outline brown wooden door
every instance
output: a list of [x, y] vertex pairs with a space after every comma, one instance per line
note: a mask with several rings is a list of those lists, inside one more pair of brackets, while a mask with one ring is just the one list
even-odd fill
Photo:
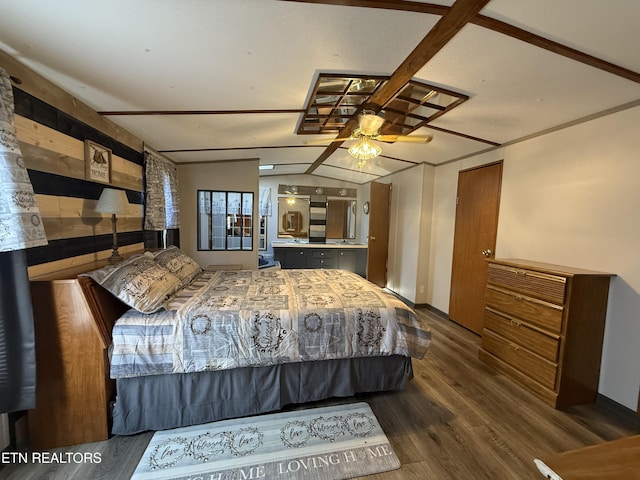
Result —
[[453, 255], [449, 316], [454, 321], [479, 334], [482, 332], [483, 324], [484, 298], [487, 274], [487, 265], [485, 258], [494, 256], [496, 239], [502, 170], [502, 162], [495, 163], [459, 172]]
[[371, 282], [381, 287], [386, 287], [386, 281], [389, 234], [389, 224], [391, 189], [391, 184], [387, 184], [372, 182], [370, 196], [368, 249], [367, 266], [367, 279]]
[[345, 230], [347, 219], [347, 201], [343, 200], [328, 200], [327, 203], [326, 230], [326, 238], [331, 239], [341, 239], [346, 237]]

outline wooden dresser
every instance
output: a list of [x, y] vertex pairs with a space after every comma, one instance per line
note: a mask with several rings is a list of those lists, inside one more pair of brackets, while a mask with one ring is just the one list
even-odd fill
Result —
[[30, 280], [34, 318], [36, 349], [36, 408], [28, 411], [29, 436], [32, 450], [40, 450], [108, 439], [110, 412], [109, 404], [115, 395], [114, 381], [109, 378], [108, 350], [111, 340], [112, 319], [118, 318], [128, 307], [111, 295], [93, 294], [91, 289], [103, 289], [88, 278], [76, 275], [104, 266], [106, 262], [95, 262]]
[[488, 267], [488, 278], [480, 358], [493, 367], [520, 383], [553, 407], [559, 407], [596, 402], [608, 293], [611, 274], [523, 260], [508, 260], [490, 259]]

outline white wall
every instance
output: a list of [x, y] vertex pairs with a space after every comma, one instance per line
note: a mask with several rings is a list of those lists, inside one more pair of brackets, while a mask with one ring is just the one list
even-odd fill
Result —
[[427, 303], [428, 293], [429, 252], [433, 198], [434, 167], [421, 164], [413, 168], [386, 177], [379, 182], [392, 184], [390, 219], [390, 231], [387, 276], [387, 288], [414, 303]]
[[455, 213], [455, 200], [458, 170], [504, 158], [504, 165], [496, 253], [500, 258], [522, 258], [614, 273], [610, 291], [599, 392], [630, 409], [637, 410], [640, 379], [640, 145], [637, 128], [640, 124], [640, 106], [526, 141], [480, 156], [436, 168], [430, 252], [429, 303], [443, 311], [448, 311]]
[[197, 190], [202, 189], [228, 191], [249, 192], [254, 192], [254, 212], [258, 212], [258, 185], [259, 181], [258, 160], [244, 160], [246, 161], [194, 164], [178, 164], [179, 189], [181, 198], [180, 213], [181, 217], [180, 240], [180, 246], [183, 251], [203, 266], [237, 264], [246, 269], [256, 269], [258, 264], [257, 227], [257, 214], [254, 221], [253, 251], [197, 251]]

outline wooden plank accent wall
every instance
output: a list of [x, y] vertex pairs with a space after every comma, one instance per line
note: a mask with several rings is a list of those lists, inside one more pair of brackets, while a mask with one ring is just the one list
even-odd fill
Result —
[[125, 253], [145, 248], [142, 228], [144, 196], [143, 169], [143, 142], [0, 50], [0, 64], [12, 77], [15, 102], [15, 119], [18, 142], [36, 194], [36, 202], [41, 212], [49, 245], [26, 250], [30, 277], [38, 276], [69, 267], [109, 257], [112, 243], [110, 215], [95, 213], [94, 208], [105, 184], [85, 180], [84, 140], [89, 139], [112, 150], [112, 187], [125, 190], [130, 204], [128, 213], [118, 216], [117, 228], [120, 251]]

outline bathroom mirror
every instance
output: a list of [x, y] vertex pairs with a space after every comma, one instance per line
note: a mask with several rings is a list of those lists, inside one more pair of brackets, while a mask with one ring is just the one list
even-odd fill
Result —
[[355, 224], [356, 200], [337, 199], [329, 198], [327, 202], [327, 215], [326, 238], [331, 239], [355, 239]]
[[289, 196], [291, 197], [282, 197], [278, 198], [278, 238], [308, 238], [309, 212], [309, 198]]
[[[278, 198], [278, 238], [309, 238], [309, 197], [292, 195]], [[327, 201], [326, 220], [326, 239], [356, 239], [356, 200], [352, 199], [337, 198], [329, 197]]]

